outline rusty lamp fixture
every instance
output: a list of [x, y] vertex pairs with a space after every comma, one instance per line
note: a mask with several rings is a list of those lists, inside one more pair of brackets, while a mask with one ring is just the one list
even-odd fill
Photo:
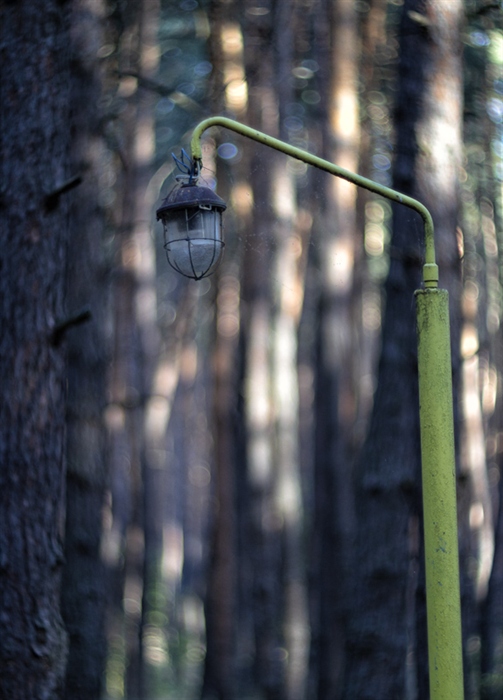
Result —
[[425, 550], [430, 700], [463, 700], [463, 684], [459, 574], [457, 530], [453, 414], [448, 299], [448, 291], [438, 288], [438, 269], [435, 256], [433, 220], [429, 211], [421, 202], [361, 176], [294, 146], [225, 117], [215, 116], [204, 120], [194, 128], [191, 143], [191, 157], [184, 153], [178, 164], [185, 173], [183, 184], [166, 198], [156, 215], [163, 223], [169, 264], [186, 276], [199, 279], [213, 272], [223, 250], [221, 217], [226, 205], [211, 189], [195, 184], [202, 165], [201, 135], [210, 127], [223, 127], [416, 211], [423, 220], [425, 239], [425, 260], [423, 268], [423, 288], [415, 292], [418, 336], [418, 359]]
[[224, 248], [222, 218], [222, 213], [226, 208], [226, 203], [211, 188], [198, 185], [198, 167], [196, 162], [189, 159], [186, 153], [182, 150], [182, 159], [173, 156], [178, 167], [185, 174], [177, 176], [178, 183], [163, 201], [156, 213], [157, 219], [162, 221], [164, 236], [164, 246], [169, 264], [178, 272], [186, 277], [198, 280], [208, 276], [216, 269]]

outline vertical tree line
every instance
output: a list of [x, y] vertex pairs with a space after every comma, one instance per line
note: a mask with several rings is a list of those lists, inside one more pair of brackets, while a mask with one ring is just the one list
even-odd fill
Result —
[[65, 412], [65, 350], [61, 341], [66, 323], [64, 301], [68, 205], [67, 189], [74, 174], [71, 170], [69, 117], [70, 93], [69, 26], [67, 12], [57, 3], [24, 3], [2, 7], [0, 51], [2, 57], [1, 144], [2, 148], [1, 261], [1, 351], [2, 362], [1, 475], [1, 636], [2, 696], [14, 698], [62, 697], [68, 644], [60, 609], [59, 598], [64, 546]]
[[179, 277], [167, 264], [154, 209], [181, 175], [175, 161], [200, 119], [216, 113], [231, 117], [419, 199], [433, 212], [441, 280], [450, 293], [466, 699], [493, 700], [502, 694], [503, 559], [501, 446], [502, 82], [503, 28], [500, 8], [470, 0], [262, 1], [186, 0], [69, 0], [65, 3], [7, 3], [0, 9], [1, 103], [0, 283], [2, 404], [0, 426], [0, 697], [120, 700], [194, 699], [313, 700], [428, 698], [428, 682], [414, 291], [420, 287], [424, 245], [421, 219], [409, 211], [220, 128], [204, 135], [202, 183], [225, 197], [225, 256], [213, 277], [196, 282]]

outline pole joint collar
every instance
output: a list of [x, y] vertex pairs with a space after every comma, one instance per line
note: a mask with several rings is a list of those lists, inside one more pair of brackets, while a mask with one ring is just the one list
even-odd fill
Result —
[[438, 288], [439, 273], [438, 266], [436, 263], [425, 263], [423, 267], [423, 278], [424, 284], [426, 288]]

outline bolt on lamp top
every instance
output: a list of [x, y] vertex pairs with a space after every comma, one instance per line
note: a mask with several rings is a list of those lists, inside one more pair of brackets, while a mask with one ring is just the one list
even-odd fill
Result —
[[157, 219], [162, 221], [164, 236], [164, 246], [169, 264], [184, 276], [198, 280], [210, 275], [215, 269], [221, 257], [224, 245], [223, 237], [222, 214], [227, 205], [211, 188], [197, 185], [192, 176], [188, 181], [176, 185], [164, 200], [156, 213]]

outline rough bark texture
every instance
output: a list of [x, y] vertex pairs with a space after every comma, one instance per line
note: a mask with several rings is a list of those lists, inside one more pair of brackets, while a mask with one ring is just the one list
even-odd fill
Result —
[[0, 179], [2, 188], [0, 211], [1, 256], [0, 261], [0, 374], [2, 402], [0, 416], [0, 697], [14, 700], [61, 698], [66, 654], [66, 639], [61, 620], [59, 603], [63, 532], [65, 380], [64, 353], [56, 327], [62, 321], [67, 223], [67, 195], [46, 197], [68, 180], [69, 125], [68, 112], [69, 67], [68, 36], [65, 5], [52, 0], [3, 4], [0, 13], [0, 62], [2, 66], [2, 92], [0, 100], [2, 160]]
[[103, 411], [105, 404], [106, 352], [105, 348], [106, 286], [104, 251], [104, 213], [99, 199], [107, 190], [103, 181], [104, 147], [99, 125], [101, 85], [97, 55], [102, 42], [102, 4], [95, 0], [75, 0], [71, 14], [72, 58], [71, 109], [73, 171], [84, 178], [73, 201], [70, 217], [71, 237], [69, 241], [66, 310], [73, 315], [87, 309], [92, 313], [90, 320], [68, 332], [67, 471], [67, 505], [64, 571], [62, 585], [62, 611], [69, 638], [69, 651], [66, 675], [65, 700], [96, 700], [100, 697], [106, 650], [104, 627], [105, 588], [104, 569], [100, 553], [102, 514], [106, 474], [105, 468]]

